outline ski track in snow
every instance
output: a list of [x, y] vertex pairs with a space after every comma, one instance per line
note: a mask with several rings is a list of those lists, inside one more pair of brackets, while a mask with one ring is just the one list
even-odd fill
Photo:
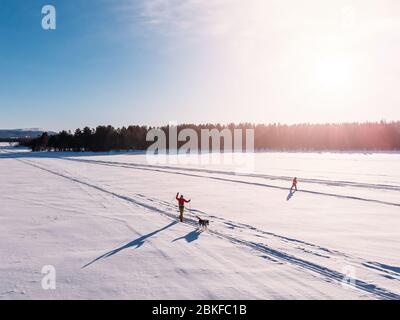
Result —
[[[213, 169], [206, 169], [191, 167], [181, 167], [164, 165], [160, 165], [137, 163], [117, 161], [94, 160], [90, 159], [82, 159], [73, 157], [53, 155], [51, 157], [38, 153], [39, 154], [29, 155], [30, 158], [50, 158], [92, 163], [98, 163], [130, 167], [146, 168], [160, 170], [171, 170], [179, 172], [193, 172], [224, 175], [231, 176], [255, 178], [261, 178], [272, 181], [279, 180], [288, 182], [292, 181], [293, 177], [289, 176], [263, 174], [259, 173], [245, 173]], [[341, 180], [331, 180], [299, 177], [303, 183], [307, 183], [331, 186], [339, 186], [343, 187], [347, 186], [361, 188], [383, 190], [400, 191], [400, 186], [387, 184], [379, 184], [356, 182]], [[18, 158], [26, 158], [27, 156], [26, 152], [23, 152], [17, 155], [13, 153], [11, 156], [13, 159]], [[0, 154], [0, 158], [9, 158], [11, 153]], [[259, 184], [269, 187], [277, 187], [264, 184]], [[231, 181], [236, 183], [236, 180]]]
[[[206, 212], [191, 208], [192, 213], [199, 214], [210, 219], [212, 227], [207, 232], [211, 234], [257, 254], [266, 259], [279, 263], [284, 263], [308, 272], [315, 274], [326, 281], [340, 284], [347, 275], [333, 269], [326, 267], [312, 259], [308, 259], [296, 257], [295, 253], [300, 251], [320, 259], [340, 258], [349, 260], [349, 264], [355, 264], [359, 267], [363, 267], [373, 272], [378, 271], [385, 274], [392, 279], [398, 281], [400, 280], [400, 272], [398, 268], [375, 262], [367, 261], [360, 258], [350, 256], [344, 253], [307, 242], [262, 230], [247, 224], [240, 223], [211, 215]], [[42, 166], [33, 161], [19, 158], [14, 159], [39, 169], [96, 190], [132, 204], [136, 205], [155, 213], [160, 214], [176, 221], [176, 214], [168, 212], [172, 209], [176, 211], [176, 206], [166, 201], [137, 194], [128, 196], [115, 192], [86, 179], [74, 176], [56, 169]], [[168, 171], [163, 168], [153, 166], [113, 163], [103, 161], [63, 158], [59, 158], [65, 160], [89, 163], [95, 165], [110, 165], [125, 168], [133, 168], [143, 170], [159, 171], [167, 173], [182, 174], [196, 177], [216, 179], [228, 182], [236, 182], [282, 189], [286, 188], [217, 177], [209, 177], [179, 172], [178, 171], [201, 171], [205, 173], [216, 174], [213, 170], [190, 169], [174, 168], [168, 167]], [[400, 295], [366, 281], [358, 279], [351, 279], [355, 288], [381, 299], [400, 299]], [[244, 239], [235, 229], [243, 231], [248, 236], [256, 237], [264, 241], [271, 240], [283, 242], [290, 245], [290, 253], [284, 251], [260, 242]], [[140, 246], [144, 239], [138, 239], [133, 243], [129, 243], [122, 247], [110, 251], [85, 264], [84, 268], [99, 260], [110, 256], [128, 246]], [[354, 200], [371, 201], [383, 204], [400, 205], [371, 199], [363, 199], [355, 197], [346, 197]], [[197, 227], [197, 221], [193, 218], [187, 217], [184, 223]], [[337, 195], [301, 190], [309, 193], [333, 196]], [[378, 185], [370, 185], [374, 188]]]
[[[64, 160], [112, 166], [148, 171], [167, 173], [192, 177], [209, 179], [244, 184], [283, 190], [288, 190], [288, 188], [269, 184], [253, 182], [248, 181], [211, 176], [207, 176], [191, 173], [187, 173], [184, 171], [195, 172], [201, 172], [213, 174], [219, 174], [233, 176], [237, 176], [265, 178], [265, 175], [256, 175], [238, 174], [230, 172], [222, 171], [198, 169], [184, 168], [178, 168], [162, 166], [135, 164], [123, 164], [115, 162], [96, 160], [90, 160], [66, 158], [60, 158]], [[301, 179], [305, 182], [310, 182], [318, 184], [325, 184], [337, 186], [353, 186], [365, 188], [384, 190], [400, 191], [400, 187], [395, 186], [345, 182], [310, 179]], [[302, 188], [301, 192], [323, 196], [335, 197], [339, 198], [362, 201], [400, 207], [400, 203], [385, 201], [354, 196], [345, 195], [307, 190]], [[270, 180], [288, 180], [287, 178], [275, 176], [271, 176]], [[166, 168], [174, 170], [166, 170]]]

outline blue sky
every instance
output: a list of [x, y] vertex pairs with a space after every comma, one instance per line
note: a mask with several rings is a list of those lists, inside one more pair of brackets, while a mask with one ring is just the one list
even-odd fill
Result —
[[41, 11], [42, 5], [50, 2], [36, 1], [1, 1], [0, 57], [0, 87], [2, 116], [0, 122], [2, 127], [38, 126], [49, 128], [77, 127], [84, 124], [95, 125], [99, 123], [128, 124], [127, 117], [131, 118], [131, 122], [150, 121], [151, 117], [143, 116], [144, 113], [156, 112], [151, 107], [145, 110], [146, 98], [152, 79], [159, 80], [168, 69], [168, 65], [164, 57], [160, 54], [138, 35], [127, 29], [127, 24], [113, 9], [111, 2], [101, 1], [53, 1], [57, 11], [57, 29], [53, 31], [44, 31], [41, 27]]
[[[314, 0], [306, 0], [300, 5], [297, 1], [231, 0], [198, 1], [194, 0], [102, 0], [46, 1], [0, 0], [0, 128], [15, 128], [38, 127], [54, 130], [109, 124], [117, 126], [136, 124], [160, 125], [171, 121], [186, 122], [237, 122], [241, 121], [262, 122], [328, 122], [400, 119], [399, 96], [400, 71], [397, 58], [400, 54], [400, 7], [397, 1], [338, 1], [328, 6]], [[45, 31], [41, 28], [41, 9], [44, 4], [54, 5], [57, 11], [57, 30]]]

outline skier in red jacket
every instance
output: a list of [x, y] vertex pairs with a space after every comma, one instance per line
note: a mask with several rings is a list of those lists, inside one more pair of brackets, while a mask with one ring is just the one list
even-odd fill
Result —
[[299, 190], [297, 188], [297, 177], [294, 177], [292, 184], [292, 186], [290, 190], [292, 193], [292, 191], [294, 187], [295, 191]]
[[178, 202], [180, 214], [179, 220], [180, 218], [180, 222], [183, 222], [183, 215], [185, 207], [185, 203], [188, 203], [192, 200], [186, 200], [182, 194], [179, 198], [179, 191], [176, 195], [176, 199]]

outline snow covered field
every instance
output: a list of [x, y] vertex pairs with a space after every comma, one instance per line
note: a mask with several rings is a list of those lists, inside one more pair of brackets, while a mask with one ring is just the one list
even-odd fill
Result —
[[[400, 154], [260, 153], [255, 155], [254, 171], [238, 173], [232, 167], [220, 165], [147, 164], [145, 154], [82, 154], [32, 153], [2, 145], [0, 149], [0, 299], [348, 299], [400, 299]], [[184, 223], [177, 223], [177, 208], [173, 197], [179, 191], [192, 201]], [[51, 264], [56, 270], [56, 290], [42, 289], [42, 268]], [[197, 229], [194, 214], [210, 219], [210, 230], [202, 232]], [[293, 175], [299, 178], [299, 191], [290, 195], [289, 189]]]

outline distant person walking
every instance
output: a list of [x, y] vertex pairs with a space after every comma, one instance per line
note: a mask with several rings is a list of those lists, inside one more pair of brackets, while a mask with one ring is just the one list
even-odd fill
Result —
[[178, 202], [180, 214], [179, 220], [180, 218], [180, 222], [183, 222], [183, 215], [185, 207], [185, 203], [188, 203], [192, 200], [186, 200], [183, 195], [180, 195], [180, 198], [179, 195], [179, 191], [176, 195], [176, 199]]
[[294, 177], [293, 182], [292, 180], [292, 185], [290, 191], [292, 192], [293, 189], [295, 189], [295, 191], [298, 191], [297, 186], [297, 177]]

